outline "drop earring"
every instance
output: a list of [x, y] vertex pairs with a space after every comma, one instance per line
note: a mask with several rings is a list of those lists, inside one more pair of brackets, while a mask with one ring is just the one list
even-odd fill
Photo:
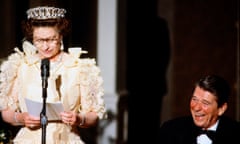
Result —
[[64, 49], [63, 41], [61, 41], [61, 45], [60, 50], [63, 51]]

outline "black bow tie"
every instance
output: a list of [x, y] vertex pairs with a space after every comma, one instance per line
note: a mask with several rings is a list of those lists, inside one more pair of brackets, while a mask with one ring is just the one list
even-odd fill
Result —
[[209, 130], [200, 130], [199, 133], [199, 135], [204, 134], [205, 134], [212, 140], [214, 140], [216, 132], [217, 131]]

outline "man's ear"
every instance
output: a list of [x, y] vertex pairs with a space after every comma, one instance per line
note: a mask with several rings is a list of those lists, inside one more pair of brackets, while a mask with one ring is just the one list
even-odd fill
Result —
[[227, 103], [225, 103], [220, 107], [218, 109], [218, 114], [219, 116], [223, 115], [225, 111], [226, 111], [228, 106]]

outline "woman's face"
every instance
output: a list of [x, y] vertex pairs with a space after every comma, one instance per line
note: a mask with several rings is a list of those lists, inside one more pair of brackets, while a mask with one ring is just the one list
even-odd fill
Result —
[[41, 59], [46, 58], [52, 59], [59, 54], [61, 45], [62, 37], [59, 33], [57, 29], [54, 27], [35, 27], [33, 30], [33, 43], [36, 47], [38, 51], [38, 53]]

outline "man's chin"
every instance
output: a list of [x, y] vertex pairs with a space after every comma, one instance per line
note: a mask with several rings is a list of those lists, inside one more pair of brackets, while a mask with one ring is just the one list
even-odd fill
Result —
[[194, 119], [194, 121], [195, 125], [199, 127], [203, 127], [204, 125], [204, 120], [196, 119]]

